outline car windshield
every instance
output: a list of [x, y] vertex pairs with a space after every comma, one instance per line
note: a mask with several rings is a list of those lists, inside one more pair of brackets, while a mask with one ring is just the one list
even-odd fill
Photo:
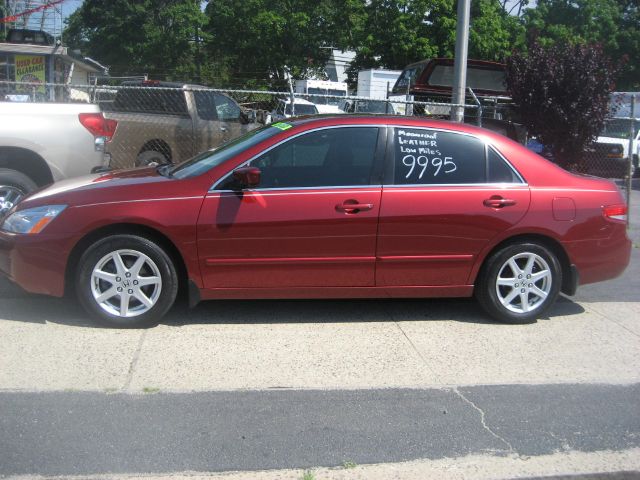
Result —
[[[630, 134], [630, 120], [622, 119], [615, 119], [606, 121], [604, 128], [599, 136], [606, 137], [616, 138], [623, 139], [628, 139]], [[636, 122], [635, 127], [635, 131], [634, 138], [637, 136], [640, 129], [640, 122]]]
[[393, 93], [405, 93], [408, 87], [415, 85], [416, 80], [420, 75], [428, 63], [424, 62], [419, 64], [403, 70], [392, 90]]
[[258, 129], [253, 130], [213, 150], [206, 151], [176, 166], [169, 172], [168, 176], [180, 179], [189, 178], [197, 176], [203, 173], [263, 141], [276, 135], [283, 130], [273, 125], [283, 125], [281, 124], [275, 124]]

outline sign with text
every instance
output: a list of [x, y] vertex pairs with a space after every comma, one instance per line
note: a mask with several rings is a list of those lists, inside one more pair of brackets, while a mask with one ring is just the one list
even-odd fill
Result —
[[27, 85], [22, 87], [20, 91], [28, 92], [32, 92], [35, 86], [35, 92], [45, 94], [45, 89], [44, 85], [45, 81], [45, 56], [17, 55], [15, 57], [15, 80], [18, 82], [37, 84], [39, 85]]

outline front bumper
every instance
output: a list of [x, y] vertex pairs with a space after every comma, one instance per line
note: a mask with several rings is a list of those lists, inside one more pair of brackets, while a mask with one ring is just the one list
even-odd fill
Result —
[[65, 281], [65, 273], [69, 248], [68, 237], [41, 234], [33, 235], [19, 235], [0, 231], [0, 273], [29, 292], [60, 297], [64, 295]]

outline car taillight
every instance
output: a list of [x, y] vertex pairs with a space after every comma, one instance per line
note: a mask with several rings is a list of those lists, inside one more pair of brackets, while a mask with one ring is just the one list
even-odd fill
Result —
[[616, 204], [618, 205], [603, 206], [603, 215], [607, 218], [618, 220], [626, 222], [627, 220], [627, 206], [623, 204]]
[[117, 120], [105, 119], [102, 113], [79, 113], [79, 122], [90, 132], [96, 137], [106, 137], [109, 141], [113, 136], [117, 126]]

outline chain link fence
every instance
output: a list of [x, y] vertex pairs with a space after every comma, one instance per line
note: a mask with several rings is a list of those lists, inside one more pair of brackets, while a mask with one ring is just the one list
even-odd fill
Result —
[[623, 179], [630, 175], [637, 176], [640, 171], [638, 167], [638, 129], [640, 122], [632, 118], [618, 118], [611, 117], [606, 120], [605, 127], [596, 141], [586, 148], [580, 168], [580, 172], [599, 177], [619, 179]]
[[[466, 122], [480, 125], [505, 135], [522, 143], [526, 143], [526, 131], [513, 121], [511, 104], [502, 99], [484, 98], [480, 101], [470, 92], [468, 98], [474, 103], [462, 105], [447, 103], [444, 98], [430, 98], [417, 101], [403, 95], [385, 99], [362, 97], [296, 93], [279, 91], [215, 89], [192, 85], [166, 82], [137, 80], [124, 82], [119, 86], [97, 85], [40, 84], [0, 81], [0, 101], [25, 102], [79, 102], [99, 104], [107, 122], [105, 127], [113, 129], [111, 140], [105, 144], [107, 151], [111, 156], [111, 166], [119, 169], [153, 163], [178, 163], [200, 152], [217, 146], [261, 125], [284, 120], [294, 115], [364, 113], [417, 116], [448, 119], [452, 108], [459, 106], [464, 108]], [[623, 179], [638, 166], [638, 129], [640, 123], [631, 118], [612, 118], [607, 120], [602, 136], [586, 149], [580, 171], [597, 176]], [[528, 145], [543, 155], [549, 153], [534, 141]], [[633, 145], [628, 141], [634, 139]]]

